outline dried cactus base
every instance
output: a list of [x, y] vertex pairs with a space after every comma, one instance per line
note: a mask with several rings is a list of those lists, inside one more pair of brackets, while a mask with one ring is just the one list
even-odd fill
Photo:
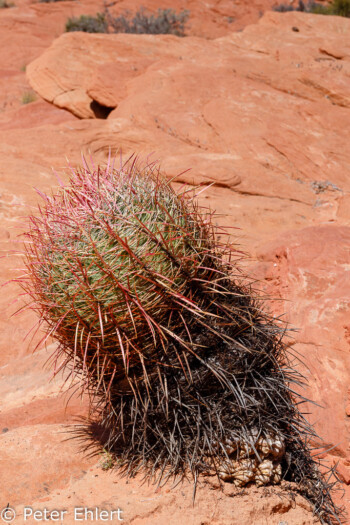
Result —
[[240, 460], [224, 462], [219, 468], [219, 478], [227, 482], [232, 482], [237, 487], [242, 487], [250, 483], [255, 483], [258, 487], [270, 484], [278, 484], [281, 482], [282, 474], [282, 468], [280, 462], [274, 462], [269, 459], [266, 459], [260, 462], [256, 459], [249, 458]]
[[270, 434], [258, 436], [258, 429], [253, 429], [250, 437], [250, 441], [241, 442], [237, 440], [226, 439], [224, 443], [223, 447], [227, 456], [218, 466], [218, 477], [224, 481], [231, 482], [238, 487], [242, 487], [250, 483], [254, 483], [258, 486], [270, 484], [280, 484], [282, 477], [282, 467], [281, 462], [285, 452], [285, 447], [283, 438]]

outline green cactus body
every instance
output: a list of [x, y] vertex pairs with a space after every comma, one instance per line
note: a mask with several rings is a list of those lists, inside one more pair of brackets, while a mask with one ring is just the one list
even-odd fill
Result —
[[187, 295], [194, 282], [215, 274], [215, 267], [207, 269], [204, 265], [210, 257], [212, 246], [211, 230], [198, 217], [194, 206], [192, 210], [150, 167], [141, 173], [117, 171], [101, 173], [95, 180], [86, 178], [85, 172], [77, 173], [70, 186], [48, 199], [44, 218], [33, 218], [32, 239], [32, 252], [28, 260], [41, 260], [40, 264], [29, 264], [35, 278], [35, 296], [46, 320], [54, 329], [56, 336], [67, 351], [71, 351], [71, 342], [75, 340], [75, 351], [85, 356], [84, 364], [89, 367], [89, 361], [96, 351], [107, 356], [104, 366], [104, 379], [141, 358], [150, 358], [155, 346], [166, 339], [166, 331], [175, 324], [169, 322], [169, 311], [179, 311], [186, 305], [200, 310]]

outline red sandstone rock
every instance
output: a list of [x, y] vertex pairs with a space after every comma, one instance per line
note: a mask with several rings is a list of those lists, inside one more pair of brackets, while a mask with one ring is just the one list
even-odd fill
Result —
[[[61, 35], [67, 17], [84, 13], [94, 14], [101, 7], [94, 2], [35, 4], [17, 0], [20, 7], [0, 12], [0, 43], [5, 52], [0, 58], [0, 256], [20, 247], [13, 240], [24, 227], [19, 221], [39, 199], [32, 187], [47, 191], [57, 182], [52, 166], [62, 175], [66, 155], [73, 164], [80, 162], [81, 151], [101, 161], [112, 151], [155, 153], [169, 177], [189, 168], [178, 180], [193, 184], [216, 183], [200, 195], [200, 202], [221, 212], [219, 223], [241, 229], [232, 231], [244, 248], [258, 255], [256, 273], [275, 297], [289, 300], [271, 305], [277, 313], [286, 312], [288, 320], [299, 329], [297, 349], [309, 366], [307, 396], [326, 406], [322, 409], [310, 405], [311, 419], [319, 433], [333, 449], [324, 455], [329, 464], [339, 461], [338, 474], [348, 484], [349, 474], [349, 419], [347, 415], [349, 374], [349, 195], [349, 152], [344, 146], [349, 140], [349, 49], [343, 35], [348, 33], [350, 21], [337, 17], [268, 13], [259, 23], [239, 33], [227, 34], [244, 21], [238, 19], [231, 24], [224, 18], [247, 11], [247, 17], [259, 18], [255, 4], [224, 2], [204, 4], [190, 2], [190, 38], [98, 35]], [[290, 525], [315, 523], [306, 501], [298, 497], [295, 507], [287, 496], [265, 494], [263, 489], [249, 489], [240, 496], [227, 484], [223, 494], [210, 481], [199, 484], [196, 505], [192, 506], [192, 484], [186, 483], [169, 492], [168, 485], [157, 492], [154, 486], [141, 485], [139, 479], [128, 481], [98, 467], [99, 458], [87, 459], [80, 455], [76, 441], [65, 442], [64, 425], [85, 411], [77, 397], [65, 408], [66, 397], [60, 395], [61, 378], [48, 382], [49, 372], [41, 367], [49, 353], [44, 350], [33, 356], [25, 335], [36, 320], [33, 313], [9, 318], [18, 305], [10, 304], [19, 291], [13, 283], [0, 296], [0, 497], [16, 506], [20, 520], [23, 506], [67, 508], [70, 514], [64, 523], [72, 524], [73, 506], [121, 506], [128, 523], [179, 523], [255, 524], [286, 522]], [[42, 100], [23, 106], [20, 98], [29, 85], [21, 68], [39, 57], [27, 70], [31, 81], [42, 95], [59, 106], [85, 112], [79, 116], [94, 117], [90, 107], [92, 100], [114, 109], [107, 119], [81, 119]], [[9, 256], [1, 260], [1, 283], [13, 277], [21, 259]], [[117, 5], [118, 10], [133, 5], [125, 1]], [[180, 3], [170, 4], [178, 10], [186, 6]], [[200, 37], [223, 37], [210, 42]], [[158, 8], [157, 1], [145, 5]], [[250, 273], [253, 264], [244, 263]]]
[[279, 307], [287, 313], [289, 324], [300, 329], [295, 336], [298, 343], [296, 348], [309, 368], [305, 371], [310, 387], [310, 395], [329, 411], [315, 407], [312, 410], [316, 428], [328, 443], [336, 447], [336, 455], [343, 457], [347, 456], [349, 422], [344, 418], [350, 374], [349, 345], [347, 337], [347, 330], [350, 289], [350, 228], [331, 225], [324, 225], [291, 232], [287, 232], [280, 238], [262, 247], [258, 254], [262, 276], [266, 271], [270, 289], [289, 302]]
[[[319, 522], [313, 517], [309, 505], [298, 495], [294, 503], [287, 491], [266, 491], [252, 487], [244, 491], [240, 497], [231, 486], [226, 486], [223, 492], [214, 484], [209, 481], [200, 483], [197, 493], [196, 501], [193, 506], [193, 486], [187, 481], [173, 489], [166, 486], [157, 490], [154, 485], [142, 484], [140, 478], [127, 481], [123, 478], [116, 480], [112, 472], [104, 472], [96, 465], [82, 475], [79, 471], [63, 489], [58, 482], [56, 488], [48, 491], [48, 496], [39, 498], [31, 502], [34, 509], [67, 509], [63, 523], [69, 525], [74, 525], [74, 508], [89, 507], [94, 513], [96, 508], [109, 510], [118, 509], [122, 511], [120, 515], [126, 524], [149, 525], [149, 524], [162, 525], [166, 523], [173, 525], [181, 525], [185, 522], [191, 525], [210, 523], [216, 525], [239, 525], [251, 523], [257, 525], [286, 522], [290, 525], [314, 525]], [[23, 504], [16, 507], [20, 520], [23, 516]], [[35, 525], [35, 520], [29, 519], [26, 523]], [[115, 515], [114, 523], [119, 523]]]
[[348, 460], [341, 460], [337, 465], [336, 469], [339, 477], [341, 481], [343, 481], [346, 485], [350, 485], [350, 461]]
[[312, 414], [308, 418], [324, 441], [315, 440], [315, 445], [329, 450], [327, 455], [329, 467], [331, 459], [339, 461], [338, 469], [339, 475], [345, 483], [349, 484], [350, 439], [350, 423], [346, 416], [346, 407], [350, 377], [350, 367], [348, 329], [350, 286], [350, 228], [333, 225], [324, 225], [286, 233], [280, 238], [258, 250], [258, 258], [261, 262], [257, 268], [256, 276], [267, 280], [267, 288], [272, 295], [282, 297], [287, 303], [273, 303], [277, 313], [286, 312], [288, 323], [293, 327], [297, 327], [298, 331], [294, 337], [298, 343], [293, 347], [304, 364], [298, 367], [307, 379], [308, 388], [303, 394], [318, 403], [319, 407], [307, 404], [304, 411]]
[[[65, 32], [65, 25], [69, 17], [78, 17], [83, 14], [94, 16], [103, 9], [102, 3], [95, 0], [84, 0], [84, 2], [67, 1], [58, 3], [53, 2], [49, 3], [32, 2], [28, 0], [14, 0], [15, 7], [8, 9], [1, 9], [0, 16], [0, 46], [3, 51], [0, 63], [0, 112], [20, 107], [23, 94], [28, 90], [29, 86], [25, 79], [24, 71], [27, 64], [37, 57], [60, 35]], [[204, 3], [193, 0], [162, 0], [161, 8], [172, 8], [179, 12], [184, 9], [190, 9], [190, 16], [185, 33], [206, 38], [214, 38], [224, 35], [229, 31], [240, 29], [249, 23], [256, 22], [261, 12], [275, 4], [275, 0], [253, 0], [249, 5], [230, 2], [226, 0], [210, 0]], [[117, 16], [122, 14], [126, 11], [134, 12], [141, 6], [133, 0], [120, 0], [112, 9], [112, 13]], [[141, 5], [155, 13], [160, 6], [158, 0], [145, 0]]]
[[2, 489], [1, 494], [1, 502], [5, 507], [7, 503], [16, 508], [19, 504], [30, 505], [41, 498], [48, 495], [52, 491], [66, 487], [69, 483], [82, 477], [91, 463], [83, 455], [78, 453], [77, 446], [70, 441], [64, 441], [68, 436], [63, 425], [55, 424], [41, 424], [34, 426], [30, 425], [0, 433], [1, 458], [0, 481]]
[[[321, 25], [317, 15], [267, 13], [257, 25], [214, 41], [205, 41], [192, 37], [184, 39], [168, 36], [128, 35], [63, 35], [38, 59], [28, 66], [28, 77], [32, 85], [44, 98], [82, 117], [94, 117], [93, 102], [107, 107], [118, 104], [105, 123], [84, 125], [90, 136], [87, 140], [90, 150], [107, 153], [109, 146], [114, 151], [120, 147], [129, 151], [137, 144], [140, 151], [160, 150], [164, 167], [171, 176], [196, 164], [196, 170], [185, 174], [179, 180], [202, 184], [212, 182], [229, 187], [240, 193], [292, 200], [307, 207], [317, 206], [319, 215], [336, 213], [336, 200], [346, 194], [349, 182], [346, 176], [348, 154], [332, 132], [336, 128], [344, 137], [348, 137], [348, 102], [347, 72], [349, 68], [349, 58], [339, 60], [321, 52], [329, 44], [336, 46], [339, 33], [348, 27], [349, 20], [336, 17]], [[112, 62], [111, 74], [106, 74], [106, 84], [102, 74]], [[314, 76], [322, 80], [322, 87], [315, 86]], [[299, 34], [290, 30], [297, 23], [300, 27]]]

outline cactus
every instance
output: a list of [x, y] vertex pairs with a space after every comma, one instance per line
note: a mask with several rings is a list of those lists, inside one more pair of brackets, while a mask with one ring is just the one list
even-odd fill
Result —
[[191, 471], [196, 481], [199, 474], [215, 473], [220, 481], [232, 481], [237, 487], [253, 482], [260, 485], [281, 483], [281, 479], [296, 482], [297, 489], [313, 503], [316, 511], [325, 523], [333, 523], [338, 512], [330, 493], [332, 486], [320, 472], [318, 462], [310, 454], [310, 440], [316, 435], [298, 409], [298, 402], [305, 399], [293, 391], [293, 383], [301, 384], [303, 377], [294, 369], [292, 356], [284, 341], [285, 325], [264, 311], [263, 302], [248, 279], [239, 270], [240, 253], [232, 245], [219, 240], [220, 229], [214, 224], [213, 213], [200, 207], [187, 191], [175, 192], [155, 164], [143, 165], [133, 156], [117, 169], [108, 163], [106, 167], [73, 169], [69, 184], [50, 196], [43, 195], [44, 202], [26, 234], [26, 275], [20, 283], [32, 300], [30, 307], [38, 312], [46, 338], [52, 336], [57, 340], [56, 363], [60, 358], [72, 377], [80, 378], [83, 387], [91, 396], [90, 423], [79, 428], [83, 438], [98, 439], [104, 450], [118, 457], [117, 465], [132, 476], [140, 467], [158, 480]]

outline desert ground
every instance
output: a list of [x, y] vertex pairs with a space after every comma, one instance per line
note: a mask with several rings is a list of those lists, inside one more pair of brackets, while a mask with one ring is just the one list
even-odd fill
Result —
[[[298, 365], [309, 383], [304, 395], [318, 403], [304, 408], [321, 439], [313, 444], [322, 448], [323, 463], [336, 467], [344, 493], [335, 494], [336, 501], [350, 509], [350, 380], [349, 355], [350, 335], [350, 59], [350, 19], [297, 12], [279, 13], [272, 10], [273, 0], [149, 1], [142, 4], [152, 10], [169, 7], [190, 10], [185, 37], [155, 35], [64, 33], [67, 18], [101, 11], [103, 2], [92, 0], [41, 3], [29, 0], [14, 0], [16, 6], [0, 9], [0, 226], [1, 284], [5, 284], [21, 274], [21, 233], [26, 230], [26, 218], [41, 200], [36, 189], [45, 193], [58, 184], [56, 174], [67, 181], [67, 164], [79, 165], [82, 155], [104, 163], [109, 155], [139, 155], [159, 161], [163, 173], [170, 178], [182, 173], [173, 184], [208, 187], [199, 196], [200, 203], [218, 212], [218, 224], [235, 228], [232, 234], [239, 248], [250, 255], [243, 268], [272, 299], [267, 306], [294, 327], [295, 347], [304, 361]], [[200, 479], [195, 502], [190, 478], [174, 488], [170, 484], [160, 487], [143, 482], [141, 475], [130, 480], [102, 467], [103, 456], [87, 457], [76, 440], [67, 438], [77, 416], [86, 413], [86, 400], [63, 391], [64, 376], [52, 377], [48, 359], [56, 347], [54, 340], [36, 350], [26, 335], [37, 319], [31, 310], [13, 316], [22, 303], [19, 286], [14, 281], [0, 288], [0, 510], [8, 505], [16, 511], [15, 524], [39, 522], [26, 508], [64, 511], [59, 523], [74, 524], [74, 508], [116, 510], [112, 523], [123, 520], [127, 524], [307, 525], [319, 522], [302, 496], [293, 497], [282, 487], [236, 489], [227, 483], [222, 490], [212, 478]], [[138, 8], [140, 4], [124, 0], [113, 6], [117, 13]]]

